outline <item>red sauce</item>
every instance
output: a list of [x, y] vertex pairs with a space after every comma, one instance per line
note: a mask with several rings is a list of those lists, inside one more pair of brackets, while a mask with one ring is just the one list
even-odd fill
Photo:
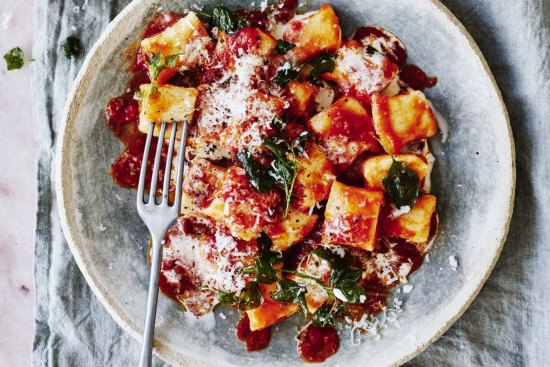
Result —
[[407, 84], [407, 85], [416, 90], [423, 90], [427, 88], [433, 88], [437, 83], [437, 77], [428, 77], [424, 71], [417, 66], [412, 64], [406, 64], [401, 70], [399, 75], [401, 80]]
[[258, 28], [250, 27], [246, 27], [241, 29], [236, 33], [234, 37], [230, 39], [230, 47], [231, 51], [234, 55], [238, 55], [242, 53], [242, 52], [247, 53], [251, 51], [254, 47], [260, 43], [262, 39], [262, 35]]
[[386, 307], [387, 303], [387, 299], [389, 295], [389, 288], [383, 285], [377, 278], [369, 280], [365, 280], [363, 286], [365, 290], [367, 296], [367, 300], [364, 306], [364, 312], [370, 314], [375, 314], [381, 311]]
[[106, 106], [104, 117], [109, 127], [117, 137], [121, 137], [128, 124], [137, 121], [139, 114], [139, 105], [138, 101], [134, 100], [132, 93], [126, 93], [124, 95], [111, 99]]
[[346, 108], [338, 108], [334, 109], [331, 109], [330, 116], [332, 122], [330, 130], [327, 134], [330, 135], [342, 135], [350, 137], [355, 141], [365, 141], [375, 143], [377, 142], [373, 138], [375, 134], [370, 115], [362, 114], [360, 115], [353, 112]]
[[236, 327], [236, 335], [238, 339], [245, 342], [246, 348], [248, 352], [261, 350], [266, 348], [269, 343], [271, 335], [271, 329], [267, 328], [262, 330], [254, 331], [250, 330], [250, 322], [248, 317], [245, 313], [242, 319], [240, 319]]
[[242, 16], [248, 21], [250, 26], [264, 30], [267, 30], [267, 13], [265, 12], [255, 11], [243, 10], [239, 10], [238, 13]]
[[397, 37], [382, 28], [371, 26], [364, 26], [358, 28], [353, 37], [357, 41], [361, 42], [365, 41], [371, 44], [376, 39], [384, 39], [380, 43], [382, 50], [379, 50], [389, 57], [392, 62], [398, 65], [401, 65], [405, 63], [407, 58], [407, 52]]
[[393, 251], [397, 254], [402, 262], [403, 263], [407, 262], [411, 263], [411, 269], [410, 273], [418, 269], [422, 264], [424, 259], [424, 255], [420, 252], [414, 244], [403, 240], [398, 240], [397, 244], [393, 247]]
[[298, 4], [298, 0], [283, 0], [277, 4], [276, 8], [273, 13], [273, 17], [277, 22], [281, 22], [285, 23], [291, 20], [294, 16], [296, 8]]
[[337, 332], [334, 327], [317, 327], [311, 324], [305, 328], [298, 337], [298, 353], [301, 359], [307, 362], [322, 362], [336, 353], [339, 347], [339, 340]]
[[168, 12], [166, 13], [159, 13], [155, 14], [153, 18], [146, 27], [145, 32], [144, 30], [143, 38], [147, 38], [155, 35], [160, 33], [167, 28], [171, 26], [185, 16], [179, 13], [173, 12]]

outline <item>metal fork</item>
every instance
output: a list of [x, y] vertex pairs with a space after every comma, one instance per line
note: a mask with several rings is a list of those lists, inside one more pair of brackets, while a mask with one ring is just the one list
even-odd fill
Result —
[[177, 122], [171, 123], [171, 130], [164, 176], [161, 201], [157, 205], [157, 183], [159, 179], [159, 170], [161, 154], [167, 123], [163, 122], [161, 126], [159, 135], [151, 180], [151, 185], [147, 201], [144, 200], [144, 196], [147, 168], [147, 163], [155, 124], [150, 125], [144, 152], [137, 195], [137, 209], [140, 216], [150, 231], [152, 242], [152, 249], [150, 277], [148, 293], [147, 309], [142, 348], [139, 367], [150, 367], [152, 362], [152, 350], [154, 339], [154, 331], [157, 305], [160, 270], [162, 260], [163, 240], [167, 230], [178, 217], [181, 204], [183, 171], [185, 151], [188, 128], [188, 121], [184, 121], [178, 158], [175, 198], [173, 206], [170, 206], [168, 201], [172, 158], [176, 138]]

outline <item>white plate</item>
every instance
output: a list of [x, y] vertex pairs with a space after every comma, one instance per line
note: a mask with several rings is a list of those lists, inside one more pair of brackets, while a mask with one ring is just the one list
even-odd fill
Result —
[[[410, 60], [439, 78], [437, 86], [426, 93], [449, 123], [449, 140], [443, 145], [438, 135], [430, 142], [437, 160], [433, 176], [433, 190], [438, 199], [440, 233], [430, 253], [430, 260], [410, 277], [415, 289], [404, 297], [404, 312], [399, 315], [400, 328], [388, 328], [380, 342], [365, 337], [360, 347], [350, 344], [349, 331], [340, 331], [341, 346], [339, 352], [327, 361], [327, 365], [355, 365], [384, 366], [397, 365], [411, 359], [444, 333], [472, 302], [493, 268], [505, 239], [512, 211], [515, 180], [514, 148], [507, 113], [499, 91], [483, 57], [471, 37], [453, 15], [436, 0], [334, 0], [333, 4], [348, 35], [359, 25], [372, 24], [384, 27], [399, 36], [408, 48]], [[101, 116], [108, 100], [124, 91], [128, 76], [121, 61], [124, 51], [140, 37], [146, 23], [160, 5], [166, 10], [183, 10], [202, 2], [135, 0], [113, 20], [88, 55], [70, 94], [63, 117], [57, 152], [57, 194], [63, 229], [75, 259], [92, 289], [115, 320], [132, 336], [140, 338], [145, 308], [148, 267], [146, 261], [147, 233], [135, 210], [135, 192], [118, 187], [113, 183], [109, 173], [110, 164], [123, 148], [110, 132]], [[296, 354], [295, 325], [305, 324], [299, 315], [285, 321], [274, 331], [269, 349], [247, 354], [233, 332], [238, 316], [232, 310], [222, 309], [228, 320], [218, 318], [197, 322], [186, 317], [174, 303], [161, 296], [156, 333], [156, 354], [175, 365], [205, 365], [194, 358], [216, 364], [290, 366], [302, 364]], [[455, 271], [449, 264], [449, 256], [457, 257], [458, 265]]]

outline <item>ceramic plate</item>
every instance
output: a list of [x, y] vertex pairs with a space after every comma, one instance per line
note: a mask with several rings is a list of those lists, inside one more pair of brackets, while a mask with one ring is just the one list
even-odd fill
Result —
[[[430, 252], [430, 260], [411, 276], [412, 292], [401, 296], [404, 311], [399, 316], [400, 328], [389, 327], [380, 341], [364, 336], [360, 346], [352, 345], [349, 330], [341, 330], [341, 349], [325, 365], [353, 365], [386, 366], [397, 365], [412, 358], [440, 336], [461, 315], [476, 296], [495, 264], [505, 239], [512, 210], [515, 178], [513, 141], [506, 110], [495, 82], [480, 51], [464, 28], [448, 10], [434, 0], [332, 0], [347, 36], [358, 26], [369, 23], [384, 27], [400, 37], [408, 49], [410, 62], [415, 63], [439, 79], [437, 86], [426, 93], [448, 123], [449, 139], [442, 144], [440, 134], [431, 139], [431, 147], [437, 159], [432, 178], [434, 194], [438, 197], [440, 232]], [[129, 333], [140, 340], [145, 309], [148, 269], [146, 255], [148, 234], [135, 209], [135, 192], [114, 185], [109, 173], [110, 164], [122, 149], [120, 142], [111, 134], [101, 116], [108, 99], [123, 92], [128, 78], [122, 56], [125, 50], [140, 37], [146, 23], [161, 5], [166, 10], [183, 10], [201, 2], [136, 0], [117, 16], [97, 42], [84, 63], [68, 101], [62, 122], [57, 155], [57, 193], [63, 229], [76, 261], [90, 286], [112, 316]], [[161, 296], [158, 311], [156, 333], [156, 354], [174, 365], [206, 365], [201, 360], [217, 365], [255, 366], [267, 363], [271, 366], [292, 366], [302, 364], [296, 354], [296, 326], [305, 322], [298, 315], [285, 321], [274, 330], [270, 346], [262, 352], [245, 353], [243, 344], [235, 339], [233, 330], [239, 316], [231, 309], [218, 307], [215, 317], [198, 322], [186, 316], [173, 302]], [[450, 266], [449, 257], [457, 258], [458, 267]], [[319, 2], [313, 1], [310, 8], [318, 8]], [[227, 315], [226, 320], [219, 317], [220, 311]]]

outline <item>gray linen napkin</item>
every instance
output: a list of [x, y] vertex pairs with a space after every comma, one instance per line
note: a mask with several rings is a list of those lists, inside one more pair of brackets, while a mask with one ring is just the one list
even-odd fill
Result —
[[[473, 36], [487, 59], [501, 89], [510, 114], [517, 150], [518, 179], [515, 210], [508, 240], [494, 272], [477, 298], [462, 318], [440, 339], [407, 365], [414, 366], [438, 365], [453, 366], [550, 366], [550, 350], [546, 344], [550, 339], [550, 313], [546, 310], [550, 300], [550, 197], [548, 186], [550, 179], [550, 164], [546, 161], [550, 155], [550, 127], [547, 122], [550, 115], [550, 0], [444, 0], [445, 5], [460, 19]], [[35, 311], [36, 329], [33, 351], [33, 366], [136, 366], [139, 344], [117, 326], [90, 290], [78, 269], [68, 248], [60, 228], [52, 178], [54, 150], [60, 116], [68, 90], [83, 60], [68, 60], [59, 52], [59, 44], [70, 34], [77, 34], [88, 50], [109, 22], [129, 1], [85, 0], [36, 0], [32, 75], [36, 134], [40, 147], [38, 170], [39, 194], [35, 259], [36, 307]], [[166, 365], [157, 360], [156, 366]]]

